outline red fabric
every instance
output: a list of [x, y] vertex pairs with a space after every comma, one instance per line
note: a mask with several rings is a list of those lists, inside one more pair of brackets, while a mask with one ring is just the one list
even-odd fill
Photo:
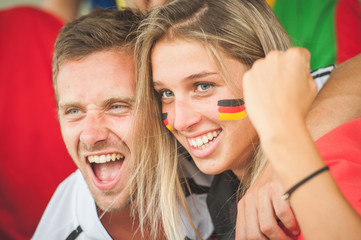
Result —
[[[359, 118], [343, 125], [333, 130], [316, 141], [316, 145], [322, 158], [330, 168], [330, 172], [339, 188], [352, 207], [361, 215], [361, 118]], [[302, 233], [297, 239], [302, 240], [304, 239]]]
[[315, 143], [323, 159], [330, 168], [330, 171], [338, 186], [345, 197], [357, 212], [361, 216], [361, 118], [359, 118], [343, 125], [335, 129], [321, 138]]
[[336, 16], [335, 20], [337, 40], [337, 62], [341, 63], [355, 56], [361, 52], [361, 16], [360, 5], [359, 0], [339, 0], [336, 9]]
[[1, 138], [0, 152], [0, 239], [29, 239], [32, 235], [50, 198], [58, 185], [63, 179], [76, 169], [74, 164], [67, 152], [61, 136], [59, 127], [56, 117], [56, 108], [51, 78], [51, 58], [53, 47], [57, 34], [62, 26], [62, 22], [45, 12], [31, 7], [21, 7], [0, 11], [0, 140]]

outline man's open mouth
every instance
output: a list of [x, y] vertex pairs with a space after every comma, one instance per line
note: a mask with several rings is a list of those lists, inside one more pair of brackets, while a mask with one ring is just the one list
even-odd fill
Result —
[[91, 155], [87, 157], [87, 159], [90, 164], [93, 171], [94, 175], [100, 183], [105, 183], [103, 184], [109, 183], [113, 181], [118, 177], [125, 158], [123, 154], [119, 153], [108, 153], [110, 154], [96, 155]]

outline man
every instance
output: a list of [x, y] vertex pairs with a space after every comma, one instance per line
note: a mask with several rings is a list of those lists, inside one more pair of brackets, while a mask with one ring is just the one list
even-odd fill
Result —
[[[140, 17], [128, 10], [120, 11], [100, 9], [68, 24], [64, 27], [57, 38], [53, 60], [53, 74], [54, 86], [58, 110], [58, 114], [62, 135], [69, 154], [79, 169], [69, 177], [58, 187], [45, 212], [33, 237], [35, 239], [148, 239], [149, 232], [147, 228], [143, 233], [139, 230], [137, 217], [131, 214], [130, 197], [128, 181], [131, 176], [129, 169], [132, 163], [133, 135], [132, 130], [132, 107], [134, 95], [135, 73], [132, 48], [134, 37], [131, 33], [137, 26]], [[213, 230], [208, 211], [195, 203], [195, 207], [202, 210], [198, 217], [192, 216], [196, 225], [205, 227], [197, 228], [201, 235], [205, 238], [211, 234]], [[191, 227], [185, 224], [183, 228], [186, 236], [195, 239], [195, 234]], [[210, 182], [209, 178], [193, 179], [197, 181]], [[160, 231], [155, 239], [164, 239]], [[205, 206], [203, 199], [195, 201]]]

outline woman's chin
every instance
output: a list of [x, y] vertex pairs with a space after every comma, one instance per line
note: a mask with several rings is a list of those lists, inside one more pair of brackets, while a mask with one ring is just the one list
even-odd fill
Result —
[[227, 170], [219, 161], [221, 161], [221, 159], [203, 158], [199, 158], [192, 156], [194, 161], [201, 172], [202, 172], [209, 175], [216, 175], [221, 173]]

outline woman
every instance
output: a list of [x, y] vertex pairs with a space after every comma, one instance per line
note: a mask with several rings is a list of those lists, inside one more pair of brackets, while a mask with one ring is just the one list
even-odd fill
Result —
[[[242, 185], [241, 189], [232, 189], [235, 198], [228, 201], [228, 206], [213, 211], [213, 218], [218, 239], [226, 239], [233, 236], [237, 198], [242, 196], [262, 168], [265, 158], [259, 146], [259, 139], [263, 137], [262, 122], [255, 127], [247, 115], [244, 106], [245, 100], [243, 95], [242, 80], [244, 73], [249, 70], [256, 60], [263, 58], [273, 50], [287, 51], [289, 44], [288, 38], [265, 1], [261, 0], [248, 1], [232, 0], [227, 1], [209, 0], [179, 0], [157, 9], [151, 13], [141, 26], [137, 48], [138, 80], [137, 84], [138, 96], [137, 124], [143, 135], [138, 144], [145, 147], [138, 154], [138, 172], [135, 183], [139, 186], [145, 186], [147, 179], [157, 176], [147, 176], [147, 169], [156, 163], [159, 168], [159, 187], [156, 191], [148, 190], [143, 196], [144, 202], [138, 204], [145, 214], [162, 216], [164, 230], [170, 239], [179, 239], [177, 227], [177, 200], [184, 204], [181, 185], [178, 180], [177, 165], [178, 149], [176, 139], [188, 151], [201, 171], [207, 174], [218, 174], [213, 182], [230, 181]], [[308, 88], [313, 93], [307, 97], [305, 108], [313, 101], [316, 88], [310, 84]], [[215, 203], [218, 192], [211, 189], [209, 203]], [[162, 213], [154, 213], [156, 204], [162, 207]], [[170, 131], [162, 126], [161, 113], [165, 124]], [[274, 159], [272, 151], [268, 151], [269, 157]], [[254, 110], [253, 116], [263, 115]], [[216, 218], [225, 213], [226, 219]], [[221, 189], [215, 183], [212, 189]], [[252, 90], [250, 94], [258, 94], [256, 90]], [[256, 106], [257, 100], [250, 100]]]

